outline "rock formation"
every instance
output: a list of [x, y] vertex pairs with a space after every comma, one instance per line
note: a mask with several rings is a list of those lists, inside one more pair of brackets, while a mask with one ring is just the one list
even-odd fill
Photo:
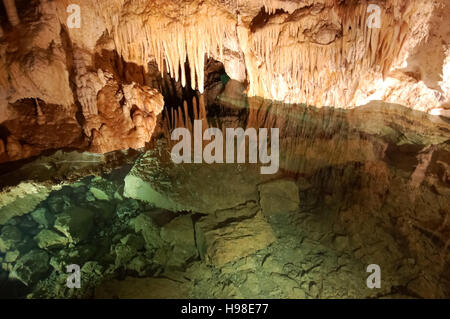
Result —
[[9, 22], [10, 22], [12, 26], [17, 26], [20, 22], [15, 3], [15, 0], [3, 0], [4, 7], [5, 7]]
[[[102, 152], [131, 147], [140, 147], [150, 140], [153, 125], [148, 118], [158, 116], [162, 98], [154, 91], [149, 94], [156, 97], [145, 102], [152, 105], [134, 105], [144, 113], [125, 114], [130, 105], [123, 105], [121, 91], [116, 95], [109, 91], [116, 86], [118, 91], [133, 81], [135, 89], [147, 92], [159, 88], [149, 85], [166, 72], [184, 86], [189, 85], [201, 93], [205, 91], [206, 57], [222, 62], [228, 76], [247, 85], [247, 95], [292, 103], [305, 103], [310, 105], [352, 108], [376, 100], [399, 104], [435, 115], [447, 116], [450, 94], [450, 33], [446, 22], [449, 18], [450, 4], [448, 0], [421, 1], [417, 0], [359, 1], [311, 0], [306, 1], [280, 0], [181, 1], [177, 0], [133, 1], [116, 0], [88, 1], [76, 6], [70, 1], [41, 0], [32, 2], [29, 8], [20, 13], [21, 23], [13, 0], [3, 0], [8, 20], [13, 28], [5, 27], [0, 45], [0, 124], [10, 130], [5, 122], [17, 119], [18, 103], [31, 99], [38, 100], [41, 106], [50, 105], [54, 112], [63, 114], [68, 110], [77, 110], [58, 122], [74, 121], [80, 128], [78, 148]], [[36, 147], [34, 142], [16, 135], [1, 136], [0, 160], [5, 161], [28, 157], [48, 148], [69, 146], [63, 133], [58, 144]], [[120, 63], [130, 70], [127, 75], [110, 72]], [[33, 130], [47, 127], [48, 121], [41, 117]], [[117, 52], [119, 59], [108, 59], [104, 52]], [[142, 68], [143, 77], [131, 69], [130, 65]], [[155, 65], [160, 72], [153, 73], [151, 65]], [[113, 142], [120, 136], [122, 143]], [[8, 146], [9, 136], [13, 145]]]
[[[433, 1], [425, 4], [420, 1], [401, 1], [393, 0], [378, 4], [363, 2], [310, 1], [306, 2], [290, 1], [206, 1], [200, 4], [195, 1], [158, 1], [129, 3], [119, 0], [107, 3], [97, 2], [83, 10], [93, 10], [104, 18], [95, 25], [102, 24], [112, 36], [116, 50], [128, 61], [134, 62], [145, 67], [150, 61], [155, 60], [160, 70], [167, 69], [174, 78], [186, 85], [184, 63], [188, 61], [191, 66], [191, 85], [202, 93], [204, 89], [204, 76], [205, 54], [223, 62], [228, 75], [241, 81], [246, 73], [249, 84], [248, 94], [287, 102], [306, 103], [318, 106], [352, 107], [377, 99], [406, 105], [427, 112], [448, 102], [447, 78], [448, 30], [439, 28], [448, 16], [448, 1]], [[436, 44], [433, 62], [424, 62], [421, 49], [428, 41]], [[94, 22], [87, 22], [80, 30], [68, 31], [77, 35], [77, 40]], [[92, 38], [83, 41], [86, 46], [92, 45]], [[422, 61], [427, 67], [417, 65]], [[243, 63], [246, 71], [239, 67]]]
[[[110, 297], [275, 298], [448, 298], [450, 294], [450, 225], [449, 220], [450, 146], [450, 0], [81, 0], [32, 0], [25, 7], [21, 1], [3, 0], [4, 10], [0, 10], [0, 228], [0, 297], [73, 298]], [[279, 129], [279, 170], [273, 175], [260, 175], [260, 163], [173, 163], [171, 131], [182, 126], [192, 133], [195, 119], [205, 128]], [[383, 288], [371, 290], [365, 285], [367, 265], [376, 263], [383, 269]], [[79, 264], [85, 285], [80, 289], [67, 289], [66, 265]]]

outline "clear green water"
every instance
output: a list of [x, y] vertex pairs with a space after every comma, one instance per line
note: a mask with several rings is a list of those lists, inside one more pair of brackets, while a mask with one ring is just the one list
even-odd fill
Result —
[[[170, 159], [171, 144], [167, 137], [171, 127], [159, 130], [149, 150], [134, 155], [110, 172], [93, 176], [80, 168], [81, 179], [75, 178], [23, 214], [26, 205], [16, 204], [17, 214], [2, 224], [0, 231], [0, 297], [86, 298], [119, 297], [167, 298], [324, 298], [431, 297], [448, 298], [450, 294], [449, 250], [450, 238], [449, 197], [450, 132], [448, 122], [396, 106], [377, 103], [351, 111], [320, 109], [298, 105], [287, 105], [226, 95], [207, 107], [206, 121], [211, 128], [280, 128], [280, 171], [273, 175], [260, 175], [260, 164], [174, 164]], [[60, 153], [45, 170], [40, 162], [3, 175], [5, 180], [33, 177], [43, 183], [53, 171], [55, 180], [64, 180], [73, 158]], [[67, 265], [80, 265], [81, 289], [67, 287]], [[372, 264], [380, 265], [382, 288], [369, 289], [367, 267]]]

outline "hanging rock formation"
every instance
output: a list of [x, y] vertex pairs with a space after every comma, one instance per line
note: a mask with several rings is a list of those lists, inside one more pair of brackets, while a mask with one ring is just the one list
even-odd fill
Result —
[[17, 26], [20, 22], [20, 18], [19, 18], [15, 4], [15, 0], [3, 0], [4, 7], [5, 7], [9, 22], [10, 22], [12, 26]]
[[[83, 28], [68, 30], [86, 46], [92, 46], [92, 37], [83, 37], [86, 31], [101, 24], [110, 34], [116, 49], [126, 60], [146, 67], [150, 61], [155, 61], [162, 72], [166, 66], [170, 74], [185, 85], [187, 76], [191, 78], [192, 87], [203, 93], [205, 54], [225, 63], [228, 74], [242, 81], [244, 72], [239, 72], [239, 58], [243, 58], [249, 84], [248, 95], [299, 103], [307, 103], [317, 106], [351, 107], [364, 104], [371, 100], [381, 100], [401, 104], [428, 112], [448, 102], [448, 56], [449, 30], [442, 26], [449, 13], [448, 1], [438, 0], [429, 2], [392, 0], [377, 4], [364, 1], [357, 3], [346, 1], [338, 3], [332, 0], [298, 1], [203, 1], [136, 1], [132, 3], [121, 0], [101, 1], [82, 7], [83, 12], [92, 10], [103, 18], [96, 21], [84, 21]], [[433, 45], [434, 54], [425, 60], [422, 51], [430, 41]], [[191, 75], [186, 75], [183, 65], [188, 61], [191, 66]], [[57, 4], [61, 12], [66, 7], [67, 1], [62, 1]], [[429, 77], [434, 78], [434, 85], [427, 81]]]

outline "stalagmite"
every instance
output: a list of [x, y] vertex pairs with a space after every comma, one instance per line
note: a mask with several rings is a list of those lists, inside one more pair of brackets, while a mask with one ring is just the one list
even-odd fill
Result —
[[[4, 32], [2, 27], [0, 24], [0, 37], [1, 39], [4, 35]], [[1, 20], [0, 22], [1, 24]]]
[[79, 49], [74, 49], [74, 66], [76, 75], [75, 80], [77, 88], [77, 94], [79, 102], [82, 106], [83, 114], [86, 117], [98, 114], [97, 103], [97, 94], [106, 84], [106, 79], [102, 71], [100, 69], [97, 73], [88, 71], [88, 67], [90, 66], [90, 57], [86, 53]]
[[19, 25], [20, 21], [15, 4], [15, 0], [3, 0], [3, 3], [7, 13], [9, 21], [13, 27], [14, 26]]

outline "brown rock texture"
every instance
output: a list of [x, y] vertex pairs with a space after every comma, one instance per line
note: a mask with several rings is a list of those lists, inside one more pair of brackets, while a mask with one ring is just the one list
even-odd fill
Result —
[[[201, 92], [205, 91], [205, 72], [207, 57], [220, 61], [231, 78], [246, 83], [248, 95], [292, 103], [351, 108], [376, 100], [399, 104], [436, 115], [448, 115], [450, 92], [450, 55], [449, 0], [338, 1], [334, 0], [209, 0], [203, 1], [157, 0], [151, 1], [87, 0], [74, 5], [70, 0], [40, 0], [16, 9], [13, 0], [4, 0], [7, 16], [0, 31], [0, 161], [10, 161], [38, 154], [44, 149], [74, 147], [102, 153], [125, 148], [140, 148], [151, 139], [157, 116], [163, 109], [163, 96], [151, 85], [159, 73], [167, 72], [184, 86], [190, 85]], [[29, 118], [22, 115], [21, 103], [35, 104], [34, 115]], [[23, 135], [25, 131], [42, 136], [41, 140]], [[52, 121], [46, 111], [50, 106], [57, 118]], [[12, 128], [14, 121], [21, 123], [19, 132]], [[54, 136], [40, 135], [44, 130]], [[183, 67], [188, 61], [190, 69]], [[112, 72], [119, 67], [122, 72]], [[152, 69], [156, 65], [159, 72]]]
[[[162, 94], [141, 82], [136, 84], [131, 79], [139, 79], [132, 67], [128, 78], [109, 73], [115, 70], [116, 61], [93, 50], [94, 46], [89, 48], [82, 44], [78, 45], [76, 40], [59, 21], [56, 1], [36, 1], [31, 4], [31, 8], [19, 13], [27, 18], [21, 23], [10, 23], [15, 27], [6, 29], [0, 43], [0, 162], [12, 161], [39, 155], [43, 150], [66, 148], [80, 149], [98, 153], [105, 153], [117, 150], [132, 148], [136, 149], [144, 147], [150, 139], [156, 124], [156, 117], [162, 111], [164, 103]], [[121, 72], [127, 72], [127, 65], [121, 65]], [[93, 30], [86, 30], [87, 34], [91, 34]]]
[[259, 210], [259, 207], [252, 202], [238, 207], [221, 211], [217, 211], [214, 215], [202, 218], [196, 225], [196, 240], [202, 258], [209, 264], [217, 266], [221, 266], [232, 261], [238, 260], [266, 247], [275, 241], [275, 236], [271, 228]]
[[[80, 41], [81, 46], [92, 47], [94, 42], [93, 36], [86, 36], [86, 31], [96, 27], [98, 35], [101, 26], [110, 32], [113, 46], [125, 59], [146, 67], [150, 61], [155, 61], [161, 71], [166, 67], [174, 78], [186, 84], [186, 77], [190, 76], [192, 87], [204, 91], [204, 78], [205, 54], [223, 62], [229, 75], [241, 81], [244, 77], [244, 64], [249, 95], [285, 101], [323, 106], [353, 107], [375, 99], [402, 104], [427, 112], [448, 102], [448, 58], [449, 30], [444, 26], [449, 14], [449, 1], [403, 1], [393, 0], [380, 2], [319, 0], [301, 1], [216, 1], [168, 1], [130, 2], [119, 0], [88, 3], [82, 7], [82, 11], [97, 12], [101, 18], [86, 22], [80, 29], [69, 29], [70, 35]], [[191, 74], [185, 74], [184, 69], [178, 67], [187, 61], [192, 65]], [[59, 17], [67, 5], [69, 1], [59, 1]], [[379, 14], [379, 27], [372, 27], [374, 14]]]

